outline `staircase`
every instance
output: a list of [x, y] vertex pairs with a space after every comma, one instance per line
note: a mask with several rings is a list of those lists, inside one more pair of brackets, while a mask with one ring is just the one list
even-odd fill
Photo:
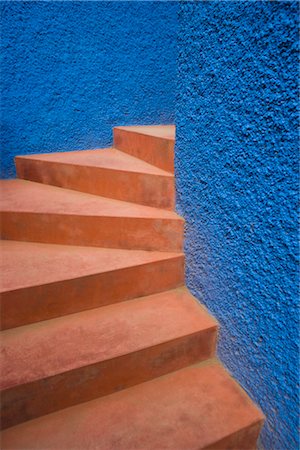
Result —
[[152, 126], [148, 127], [119, 127], [114, 129], [114, 148], [97, 150], [44, 154], [16, 157], [18, 180], [1, 181], [1, 255], [1, 316], [2, 374], [1, 378], [2, 420], [2, 449], [71, 450], [99, 449], [104, 450], [145, 450], [254, 449], [263, 421], [263, 415], [226, 371], [215, 357], [218, 324], [184, 287], [183, 219], [174, 212], [175, 197], [174, 180], [174, 150], [175, 128], [171, 126]]

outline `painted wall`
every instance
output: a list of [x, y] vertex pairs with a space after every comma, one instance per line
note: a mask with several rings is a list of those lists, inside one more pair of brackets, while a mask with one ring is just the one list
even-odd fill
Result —
[[221, 323], [219, 354], [225, 364], [263, 410], [267, 418], [260, 445], [267, 450], [297, 450], [298, 368], [298, 294], [296, 205], [298, 200], [297, 63], [297, 33], [299, 6], [296, 2], [261, 2], [212, 2], [181, 2], [179, 17], [179, 39], [176, 174], [177, 178], [178, 210], [186, 219], [187, 284], [194, 294], [204, 302]]
[[14, 176], [13, 157], [20, 154], [103, 147], [111, 145], [112, 127], [118, 125], [135, 124], [174, 123], [175, 103], [177, 2], [69, 2], [37, 2], [9, 1], [0, 3], [2, 17], [1, 106], [2, 132], [1, 136], [2, 176], [9, 177]]

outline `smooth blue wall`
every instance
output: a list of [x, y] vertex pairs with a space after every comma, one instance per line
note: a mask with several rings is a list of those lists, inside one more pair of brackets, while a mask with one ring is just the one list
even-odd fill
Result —
[[94, 1], [36, 2], [10, 1], [0, 3], [2, 13], [1, 112], [2, 130], [1, 138], [2, 176], [14, 176], [13, 157], [20, 154], [91, 148], [111, 145], [112, 127], [117, 125], [165, 123], [174, 122], [175, 104], [177, 2], [114, 2]]
[[182, 2], [179, 17], [179, 39], [176, 172], [177, 180], [178, 209], [186, 220], [186, 241], [185, 245], [188, 286], [219, 320], [221, 325], [219, 354], [223, 362], [262, 408], [267, 417], [261, 444], [265, 449], [298, 450], [297, 438], [298, 390], [298, 320], [297, 223], [298, 180], [297, 55], [297, 32], [299, 8], [297, 2], [221, 2], [205, 2]]

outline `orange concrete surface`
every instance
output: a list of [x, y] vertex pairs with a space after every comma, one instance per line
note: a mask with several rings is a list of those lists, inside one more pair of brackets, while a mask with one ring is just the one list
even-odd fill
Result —
[[134, 156], [171, 173], [174, 173], [174, 154], [175, 132], [175, 127], [171, 125], [166, 126], [150, 126], [118, 127], [114, 128], [114, 147], [133, 156]]
[[141, 125], [143, 126], [119, 126], [114, 128], [116, 129], [123, 130], [132, 132], [149, 136], [154, 138], [158, 137], [175, 141], [176, 129], [174, 125], [151, 125], [145, 126]]
[[1, 180], [1, 204], [0, 202], [1, 211], [14, 212], [27, 212], [63, 214], [81, 214], [87, 216], [137, 218], [171, 220], [183, 222], [183, 219], [174, 212], [111, 199], [85, 193], [77, 192], [70, 190], [28, 181], [14, 179], [16, 180]]
[[212, 357], [215, 346], [217, 324], [209, 315], [193, 298], [186, 289], [182, 288], [87, 311], [2, 332], [1, 346], [2, 364], [1, 394], [3, 411], [2, 422], [3, 426], [9, 426], [51, 411], [106, 394], [160, 375], [198, 361]]
[[16, 157], [16, 165], [18, 177], [29, 180], [102, 196], [159, 208], [174, 209], [175, 196], [173, 175], [139, 159], [114, 149], [101, 149], [103, 150], [79, 151], [43, 154]]
[[55, 317], [130, 299], [177, 287], [184, 283], [184, 258], [182, 253], [170, 253], [84, 247], [63, 246], [50, 244], [43, 244], [13, 241], [0, 241], [0, 308], [2, 329], [10, 328]]
[[218, 324], [184, 287], [184, 256], [182, 252], [184, 220], [174, 212], [174, 160], [175, 126], [135, 126], [114, 128], [114, 149], [109, 149], [35, 155], [16, 158], [17, 174], [24, 179], [1, 181], [1, 256], [0, 261], [1, 327], [1, 421], [3, 450], [87, 450], [254, 450], [264, 416], [214, 358]]
[[183, 238], [183, 227], [184, 221], [174, 212], [97, 196], [93, 195], [22, 180], [2, 180], [0, 185], [2, 193], [0, 206], [1, 214], [1, 230], [3, 239], [75, 245], [166, 251], [181, 251]]
[[51, 450], [64, 449], [130, 450], [134, 449], [143, 450], [198, 450], [202, 449], [255, 450], [259, 431], [263, 421], [263, 416], [245, 394], [222, 367], [214, 362], [186, 368], [168, 375], [97, 400], [85, 403], [26, 423], [7, 430], [2, 435], [3, 449], [30, 449], [34, 450], [47, 449]]

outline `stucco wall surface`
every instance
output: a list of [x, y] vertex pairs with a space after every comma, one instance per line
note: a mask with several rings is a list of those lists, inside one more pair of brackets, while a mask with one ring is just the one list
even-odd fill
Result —
[[21, 154], [103, 147], [111, 144], [113, 126], [131, 124], [174, 123], [175, 103], [177, 2], [78, 2], [74, 1], [52, 2], [35, 2], [9, 1], [0, 3], [2, 19], [1, 108], [2, 131], [1, 135], [2, 175], [6, 177], [14, 176], [13, 155]]
[[177, 208], [186, 220], [186, 240], [185, 244], [188, 287], [219, 320], [221, 325], [219, 352], [220, 358], [267, 415], [267, 421], [263, 431], [260, 446], [265, 449], [298, 450], [297, 428], [298, 402], [298, 325], [297, 218], [296, 213], [298, 198], [297, 65], [297, 33], [299, 6], [296, 2], [258, 2], [182, 2], [179, 11], [177, 127], [176, 173], [177, 181]]

